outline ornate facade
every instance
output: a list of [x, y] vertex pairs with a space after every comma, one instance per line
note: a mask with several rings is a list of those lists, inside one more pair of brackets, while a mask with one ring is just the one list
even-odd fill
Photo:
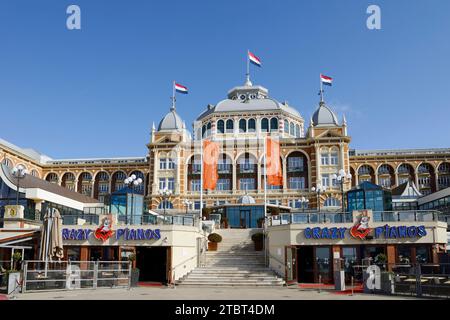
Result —
[[[146, 158], [84, 159], [55, 160], [28, 149], [22, 149], [0, 139], [0, 160], [12, 168], [21, 163], [33, 175], [86, 195], [102, 200], [104, 196], [123, 187], [123, 180], [132, 173], [145, 180], [141, 190], [145, 194], [149, 208], [157, 209], [162, 207], [159, 191], [166, 188], [174, 192], [165, 204], [166, 208], [181, 211], [185, 210], [186, 200], [191, 202], [190, 210], [200, 208], [201, 164], [201, 139], [210, 139], [222, 145], [219, 160], [219, 181], [216, 190], [203, 193], [203, 203], [207, 206], [229, 203], [236, 203], [241, 196], [250, 195], [259, 203], [264, 202], [264, 137], [269, 136], [279, 140], [281, 147], [281, 158], [283, 173], [283, 187], [267, 188], [267, 199], [269, 203], [298, 208], [298, 200], [303, 197], [309, 199], [309, 207], [317, 207], [317, 198], [321, 203], [321, 207], [337, 210], [341, 207], [341, 185], [331, 177], [341, 170], [352, 173], [352, 179], [343, 184], [344, 191], [363, 181], [370, 181], [388, 188], [393, 188], [409, 180], [414, 182], [424, 195], [450, 186], [450, 149], [367, 151], [351, 150], [345, 117], [340, 121], [330, 107], [321, 102], [306, 128], [304, 119], [298, 111], [286, 102], [280, 102], [270, 97], [266, 88], [246, 82], [244, 86], [236, 87], [229, 91], [226, 99], [214, 105], [209, 105], [197, 118], [190, 133], [173, 106], [160, 122], [158, 127], [153, 126]], [[313, 188], [319, 185], [326, 186], [326, 191], [317, 196]]]

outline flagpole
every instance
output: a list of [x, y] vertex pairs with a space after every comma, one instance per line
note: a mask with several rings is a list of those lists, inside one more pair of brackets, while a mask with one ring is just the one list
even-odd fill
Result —
[[249, 49], [247, 52], [247, 67], [246, 80], [246, 84], [250, 83], [250, 73], [249, 58]]
[[266, 143], [267, 141], [267, 137], [268, 136], [264, 137], [264, 228], [263, 232], [264, 236], [264, 259], [266, 265], [267, 263], [267, 250], [266, 231], [265, 233], [267, 226], [267, 147]]
[[202, 213], [203, 207], [203, 133], [201, 133], [201, 141], [200, 139], [201, 145], [201, 180], [200, 200], [200, 219], [202, 222], [203, 215], [202, 217], [203, 211]]
[[323, 85], [322, 78], [321, 76], [323, 75], [320, 75], [320, 94], [321, 100], [319, 101], [323, 103], [324, 102], [323, 97]]
[[175, 110], [176, 108], [175, 90], [175, 81], [173, 81], [173, 87], [172, 102], [172, 109]]

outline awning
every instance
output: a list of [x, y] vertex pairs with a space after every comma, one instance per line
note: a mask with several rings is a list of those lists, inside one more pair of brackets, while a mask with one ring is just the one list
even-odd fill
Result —
[[35, 230], [31, 231], [1, 231], [0, 234], [0, 248], [9, 248], [16, 247], [17, 249], [17, 245], [28, 241], [32, 240], [34, 235], [38, 230]]

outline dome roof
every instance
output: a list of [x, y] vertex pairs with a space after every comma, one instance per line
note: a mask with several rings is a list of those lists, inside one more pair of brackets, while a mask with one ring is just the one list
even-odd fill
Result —
[[268, 97], [268, 90], [260, 86], [244, 86], [240, 87], [236, 87], [230, 90], [228, 94], [228, 98], [219, 102], [216, 106], [211, 105], [196, 119], [199, 120], [213, 113], [245, 112], [246, 111], [252, 112], [259, 111], [265, 112], [266, 111], [283, 111], [297, 118], [301, 118], [300, 114], [297, 110], [285, 103], [281, 103], [273, 99]]
[[322, 126], [332, 125], [339, 126], [338, 122], [337, 117], [333, 111], [327, 106], [326, 106], [324, 102], [320, 102], [319, 108], [316, 110], [312, 117], [313, 125], [316, 126]]
[[158, 127], [158, 131], [169, 130], [179, 130], [183, 129], [183, 122], [179, 115], [178, 115], [173, 107], [170, 112], [166, 114], [160, 122]]
[[238, 205], [239, 204], [254, 204], [256, 203], [254, 198], [248, 195], [245, 195], [241, 197], [237, 200]]

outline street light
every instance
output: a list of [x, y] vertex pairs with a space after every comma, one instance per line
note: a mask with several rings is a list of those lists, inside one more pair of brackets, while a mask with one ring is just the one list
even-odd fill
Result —
[[17, 179], [16, 203], [17, 208], [19, 204], [19, 194], [20, 180], [24, 178], [28, 173], [27, 169], [23, 166], [21, 165], [17, 165], [19, 166], [14, 167], [11, 172], [13, 176]]
[[309, 202], [309, 199], [308, 199], [304, 197], [303, 197], [298, 200], [300, 203], [304, 213], [305, 210], [305, 206], [306, 208]]
[[330, 177], [333, 179], [337, 180], [341, 187], [342, 201], [342, 212], [345, 212], [344, 201], [344, 183], [348, 182], [346, 181], [352, 179], [352, 175], [349, 173], [345, 173], [347, 172], [343, 169], [342, 169], [340, 170], [339, 170], [338, 174], [334, 174]]
[[166, 207], [167, 201], [172, 195], [172, 191], [166, 188], [162, 190], [159, 190], [159, 194], [160, 196], [163, 200], [164, 218], [164, 222], [166, 222]]
[[[131, 223], [133, 223], [133, 215], [134, 195], [134, 190], [143, 183], [143, 180], [140, 178], [136, 178], [138, 177], [134, 174], [132, 174], [132, 175], [124, 180], [124, 184], [128, 187], [132, 189], [131, 196], [132, 196], [131, 207]], [[127, 214], [125, 223], [127, 224]]]
[[188, 209], [192, 204], [193, 202], [187, 199], [186, 198], [183, 202], [183, 203], [186, 208], [186, 214], [188, 213]]
[[317, 196], [318, 210], [319, 213], [320, 211], [320, 194], [326, 192], [327, 189], [326, 186], [322, 186], [321, 184], [317, 184], [317, 187], [312, 187], [311, 190], [312, 192], [316, 192]]

